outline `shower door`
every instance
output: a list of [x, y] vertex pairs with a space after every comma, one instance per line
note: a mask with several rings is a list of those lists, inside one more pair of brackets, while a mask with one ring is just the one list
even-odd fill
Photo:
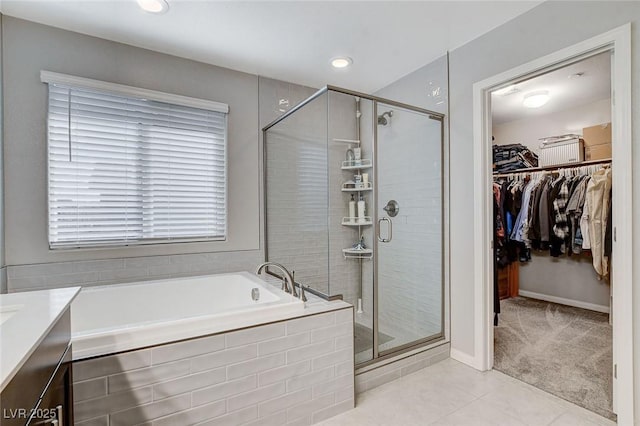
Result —
[[376, 290], [375, 299], [377, 324], [374, 344], [380, 356], [443, 336], [443, 204], [442, 141], [443, 123], [441, 118], [395, 105], [377, 102], [376, 173], [376, 192], [375, 203], [376, 237], [375, 264]]

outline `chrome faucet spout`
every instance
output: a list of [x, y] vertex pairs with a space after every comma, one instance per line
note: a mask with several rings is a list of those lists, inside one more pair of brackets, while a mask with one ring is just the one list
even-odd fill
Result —
[[288, 286], [285, 291], [292, 294], [295, 297], [299, 297], [295, 287], [295, 283], [293, 278], [290, 272], [282, 265], [278, 263], [272, 262], [266, 262], [259, 265], [256, 270], [256, 275], [260, 275], [263, 269], [270, 266], [278, 269], [284, 274], [285, 280], [288, 284]]

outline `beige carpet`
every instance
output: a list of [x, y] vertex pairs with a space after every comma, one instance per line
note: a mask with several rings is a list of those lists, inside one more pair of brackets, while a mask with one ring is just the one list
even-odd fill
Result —
[[499, 324], [495, 329], [495, 357], [494, 368], [509, 375], [608, 418], [615, 420], [615, 414], [611, 412], [612, 378], [612, 331], [607, 314], [521, 297], [501, 300], [501, 313], [499, 317]]

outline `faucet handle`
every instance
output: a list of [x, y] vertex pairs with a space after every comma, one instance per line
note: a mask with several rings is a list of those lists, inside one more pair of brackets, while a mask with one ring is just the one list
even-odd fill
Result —
[[283, 276], [282, 279], [282, 285], [281, 289], [287, 293], [290, 293], [290, 289], [288, 288], [285, 276]]
[[308, 301], [307, 300], [307, 298], [305, 294], [305, 289], [304, 291], [305, 286], [302, 284], [300, 284], [300, 299], [304, 302]]
[[298, 294], [295, 287], [295, 270], [292, 270], [291, 273], [291, 286], [292, 294], [294, 297], [298, 297]]

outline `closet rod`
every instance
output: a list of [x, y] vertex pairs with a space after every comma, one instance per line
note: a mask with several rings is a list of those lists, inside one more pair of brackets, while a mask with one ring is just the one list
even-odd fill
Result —
[[570, 168], [577, 168], [581, 167], [586, 166], [611, 163], [611, 159], [603, 159], [599, 160], [584, 161], [579, 163], [569, 163], [558, 165], [530, 168], [525, 168], [511, 171], [507, 173], [493, 173], [493, 177], [508, 177], [516, 174], [529, 173], [541, 171], [553, 171], [565, 169]]

